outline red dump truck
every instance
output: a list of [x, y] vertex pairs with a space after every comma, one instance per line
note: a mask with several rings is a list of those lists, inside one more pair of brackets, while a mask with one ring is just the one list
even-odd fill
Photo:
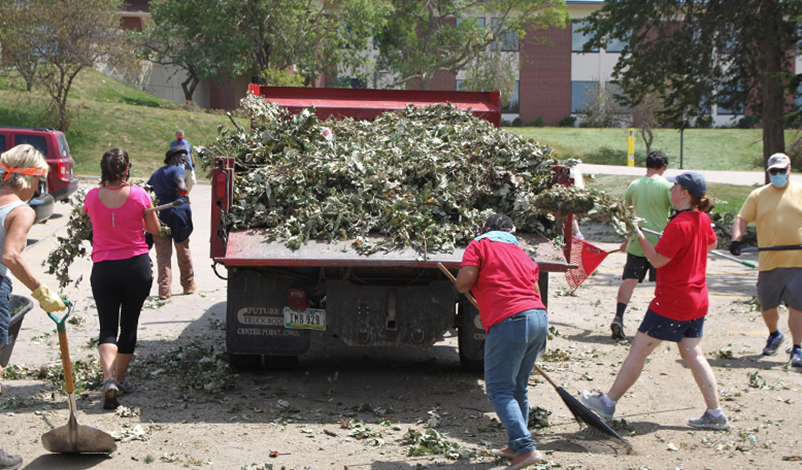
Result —
[[[269, 242], [262, 229], [228, 231], [226, 219], [236, 182], [233, 159], [220, 157], [215, 160], [212, 176], [212, 202], [211, 259], [227, 268], [226, 342], [230, 364], [241, 369], [257, 368], [263, 363], [268, 367], [290, 367], [309, 349], [311, 341], [323, 334], [334, 334], [350, 346], [432, 346], [452, 328], [457, 328], [460, 363], [468, 369], [480, 369], [483, 363], [484, 333], [477, 310], [455, 291], [451, 282], [437, 267], [440, 262], [455, 273], [459, 266], [464, 248], [449, 254], [431, 254], [426, 257], [411, 249], [360, 255], [350, 249], [350, 242], [328, 243], [324, 241], [310, 241], [297, 250], [288, 249], [282, 240]], [[378, 114], [379, 108], [374, 92], [383, 91], [385, 111], [402, 107], [411, 102], [421, 106], [431, 101], [418, 101], [421, 92], [377, 90], [300, 89], [311, 97], [304, 101], [295, 96], [293, 103], [300, 110], [315, 104], [317, 112], [325, 115], [369, 117], [366, 108]], [[541, 262], [540, 289], [547, 303], [549, 272], [566, 272], [569, 264]], [[485, 112], [480, 100], [497, 94], [469, 93], [477, 102], [462, 96], [461, 101], [476, 112]], [[260, 87], [259, 94], [280, 103], [274, 88]], [[365, 106], [361, 108], [355, 98], [368, 91]], [[348, 97], [348, 107], [343, 101], [344, 93], [361, 92]], [[278, 90], [286, 98], [289, 93], [287, 88]], [[441, 97], [441, 102], [447, 93], [437, 92]]]

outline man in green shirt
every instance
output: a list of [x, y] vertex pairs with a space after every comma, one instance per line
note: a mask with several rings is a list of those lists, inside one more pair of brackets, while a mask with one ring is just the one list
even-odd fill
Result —
[[[627, 205], [632, 207], [635, 215], [645, 220], [639, 226], [661, 233], [667, 225], [672, 205], [670, 201], [670, 190], [673, 185], [662, 176], [667, 166], [667, 157], [662, 151], [654, 151], [649, 153], [646, 162], [647, 170], [646, 175], [637, 179], [630, 184], [625, 195], [625, 201]], [[627, 340], [623, 325], [623, 316], [636, 285], [644, 280], [647, 270], [650, 274], [649, 280], [654, 281], [655, 271], [646, 258], [638, 242], [632, 237], [621, 245], [621, 251], [627, 251], [627, 260], [622, 277], [623, 281], [618, 290], [616, 313], [615, 317], [610, 326], [613, 340]], [[656, 246], [658, 239], [655, 235], [645, 235], [652, 244]]]

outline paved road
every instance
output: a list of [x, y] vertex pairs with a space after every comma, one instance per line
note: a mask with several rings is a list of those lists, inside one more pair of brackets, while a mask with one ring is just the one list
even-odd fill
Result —
[[[754, 171], [714, 171], [694, 170], [702, 174], [705, 178], [707, 182], [724, 183], [751, 186], [764, 184], [764, 172]], [[583, 174], [600, 174], [642, 176], [645, 172], [644, 167], [637, 167], [617, 166], [588, 164], [582, 163], [578, 167]], [[668, 168], [664, 176], [673, 176], [681, 173], [686, 170], [681, 170]], [[792, 174], [792, 181], [802, 184], [802, 174]]]

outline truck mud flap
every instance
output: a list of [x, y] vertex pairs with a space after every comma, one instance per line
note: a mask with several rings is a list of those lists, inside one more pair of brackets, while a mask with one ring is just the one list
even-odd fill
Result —
[[255, 271], [245, 270], [237, 270], [236, 274], [230, 277], [228, 283], [227, 304], [226, 339], [227, 351], [232, 354], [253, 355], [296, 356], [306, 352], [310, 345], [310, 330], [285, 329], [284, 308], [287, 303], [287, 293], [293, 286], [291, 282], [271, 279]]
[[449, 281], [434, 281], [424, 286], [411, 286], [357, 285], [346, 280], [327, 280], [327, 325], [347, 344], [353, 346], [431, 346], [444, 335], [446, 331], [454, 325], [455, 311], [455, 299], [453, 287]]

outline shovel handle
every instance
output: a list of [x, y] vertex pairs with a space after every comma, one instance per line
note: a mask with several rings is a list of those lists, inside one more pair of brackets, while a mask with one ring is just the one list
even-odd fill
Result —
[[168, 209], [173, 207], [182, 205], [184, 204], [184, 200], [182, 199], [178, 199], [174, 201], [173, 202], [145, 209], [144, 213], [147, 213], [161, 210]]
[[[450, 271], [440, 262], [438, 262], [438, 268], [456, 285], [456, 279]], [[479, 307], [476, 300], [470, 292], [463, 293], [473, 305], [478, 309]]]
[[72, 394], [75, 389], [72, 366], [69, 352], [68, 339], [67, 341], [66, 331], [58, 331], [59, 338], [59, 342], [62, 362], [64, 370], [66, 389], [67, 394]]

